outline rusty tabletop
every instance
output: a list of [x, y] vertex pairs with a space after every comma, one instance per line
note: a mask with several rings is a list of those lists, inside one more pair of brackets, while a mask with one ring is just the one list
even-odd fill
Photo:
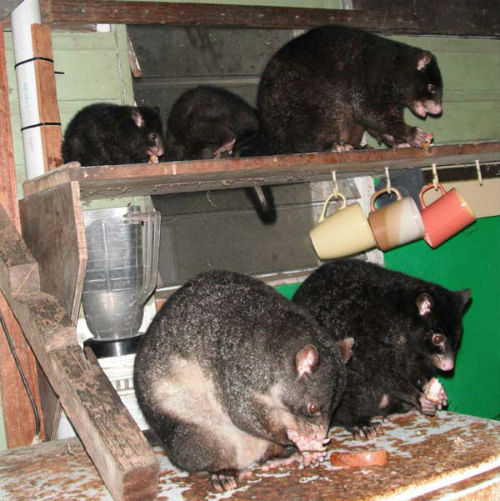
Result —
[[[258, 465], [253, 469], [251, 477], [241, 483], [238, 489], [220, 494], [211, 489], [208, 475], [204, 473], [188, 474], [173, 467], [163, 450], [157, 446], [153, 447], [160, 461], [159, 500], [185, 501], [198, 500], [274, 500], [325, 500], [346, 501], [377, 500], [392, 501], [413, 499], [418, 500], [500, 500], [500, 422], [449, 412], [441, 411], [434, 417], [415, 415], [384, 423], [376, 439], [369, 441], [357, 441], [344, 429], [332, 428], [330, 435], [329, 453], [384, 449], [388, 452], [388, 463], [384, 466], [353, 468], [332, 467], [328, 458], [318, 466], [304, 468], [293, 465], [265, 472]], [[107, 501], [112, 499], [79, 441], [74, 438], [3, 451], [0, 455], [0, 499], [7, 500]]]

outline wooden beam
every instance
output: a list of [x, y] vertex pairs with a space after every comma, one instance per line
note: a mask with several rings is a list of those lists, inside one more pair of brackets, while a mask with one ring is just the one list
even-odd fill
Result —
[[77, 341], [76, 331], [60, 302], [53, 296], [36, 289], [34, 284], [29, 292], [15, 292], [9, 279], [11, 263], [18, 265], [32, 263], [33, 259], [27, 247], [4, 210], [0, 207], [0, 287], [19, 321], [40, 364], [61, 401], [63, 407], [112, 496], [117, 500], [131, 500], [152, 499], [157, 495], [159, 468], [158, 461], [147, 441], [97, 362], [86, 358]]
[[374, 149], [343, 153], [332, 152], [214, 160], [204, 160], [147, 164], [82, 167], [69, 164], [37, 178], [24, 183], [24, 194], [30, 195], [60, 184], [79, 181], [81, 199], [92, 199], [142, 195], [156, 195], [179, 192], [246, 187], [261, 184], [290, 184], [331, 178], [331, 171], [335, 170], [339, 178], [362, 174], [366, 175], [383, 173], [386, 166], [395, 169], [426, 168], [435, 162], [438, 166], [471, 164], [477, 159], [483, 162], [500, 162], [500, 142], [489, 142], [438, 146], [427, 149], [414, 148], [392, 149]]
[[[18, 370], [3, 332], [0, 332], [0, 380], [4, 423], [8, 447], [15, 447], [30, 444], [34, 436], [35, 422], [31, 406]], [[2, 124], [0, 128], [0, 204], [5, 210], [16, 229], [20, 229], [18, 201], [9, 104], [9, 88], [7, 78], [3, 24], [0, 22], [0, 120]], [[0, 309], [36, 404], [41, 416], [37, 369], [35, 358], [25, 339], [21, 328], [4, 296], [0, 292]], [[10, 270], [10, 280], [16, 277], [17, 283], [14, 287], [18, 290], [23, 288], [23, 279], [27, 279], [25, 283], [26, 287], [32, 286], [32, 280], [37, 280], [33, 271], [33, 263], [19, 263]], [[42, 428], [40, 436], [44, 437]]]
[[41, 135], [45, 169], [47, 171], [51, 170], [63, 164], [61, 150], [62, 136], [59, 111], [57, 98], [50, 25], [32, 24], [32, 30], [33, 52], [35, 59], [34, 64], [38, 101], [40, 128]]
[[42, 290], [56, 297], [67, 311], [73, 323], [76, 324], [78, 318], [87, 259], [87, 254], [83, 216], [80, 201], [78, 183], [73, 182], [58, 186], [39, 194], [24, 198], [20, 203], [20, 208], [23, 232], [23, 237], [31, 252], [35, 257], [40, 268]]
[[[308, 28], [325, 24], [336, 23], [362, 28], [375, 32], [389, 34], [435, 34], [459, 36], [476, 36], [497, 38], [500, 34], [496, 28], [498, 24], [492, 21], [485, 27], [476, 23], [466, 21], [460, 24], [460, 29], [458, 33], [456, 27], [447, 25], [436, 33], [412, 11], [391, 8], [383, 10], [379, 9], [371, 11], [330, 9], [227, 5], [184, 3], [150, 2], [107, 0], [89, 0], [78, 2], [70, 0], [41, 0], [42, 19], [44, 23], [65, 25], [72, 24], [78, 25], [92, 23], [137, 24], [162, 24], [192, 26], [225, 26], [253, 28]], [[494, 4], [483, 16], [487, 19], [497, 15]]]

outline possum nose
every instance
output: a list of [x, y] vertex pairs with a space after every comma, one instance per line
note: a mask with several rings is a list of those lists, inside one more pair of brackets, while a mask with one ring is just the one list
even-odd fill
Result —
[[440, 104], [430, 101], [425, 104], [425, 109], [426, 107], [427, 112], [433, 115], [438, 115], [442, 113], [442, 108]]
[[440, 355], [434, 357], [434, 363], [440, 370], [445, 371], [449, 371], [453, 370], [454, 366], [454, 358], [450, 356], [438, 356]]

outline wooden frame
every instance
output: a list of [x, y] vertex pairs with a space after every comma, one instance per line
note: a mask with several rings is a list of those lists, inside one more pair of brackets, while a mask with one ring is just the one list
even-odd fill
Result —
[[[432, 23], [422, 22], [420, 16], [412, 9], [401, 9], [399, 5], [388, 10], [353, 10], [252, 6], [151, 2], [104, 0], [88, 0], [77, 2], [70, 0], [41, 0], [41, 6], [43, 23], [51, 24], [78, 25], [93, 23], [136, 24], [163, 24], [193, 26], [199, 25], [210, 26], [239, 26], [249, 28], [307, 28], [332, 23], [337, 23], [367, 29], [374, 32], [389, 34], [476, 36], [498, 38], [500, 34], [497, 11], [498, 7], [486, 0], [473, 7], [474, 14], [467, 18], [463, 9], [460, 11], [461, 23], [448, 22], [450, 15]], [[397, 7], [399, 15], [393, 15]]]

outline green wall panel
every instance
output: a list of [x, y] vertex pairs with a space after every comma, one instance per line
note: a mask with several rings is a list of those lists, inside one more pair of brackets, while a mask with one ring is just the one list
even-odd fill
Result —
[[468, 288], [472, 290], [472, 302], [464, 318], [464, 333], [453, 376], [440, 378], [445, 386], [450, 398], [450, 410], [490, 418], [500, 419], [500, 221], [500, 217], [492, 217], [479, 220], [435, 249], [431, 249], [425, 242], [421, 241], [390, 251], [385, 254], [386, 267], [400, 271], [438, 283], [453, 290]]

